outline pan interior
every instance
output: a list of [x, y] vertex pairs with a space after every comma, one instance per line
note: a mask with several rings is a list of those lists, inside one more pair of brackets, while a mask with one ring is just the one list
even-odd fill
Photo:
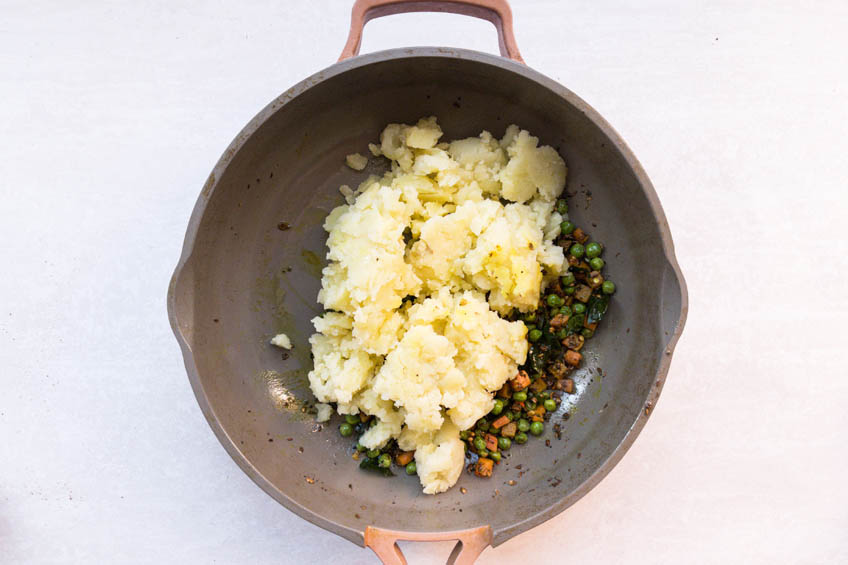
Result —
[[[618, 146], [564, 89], [555, 90], [493, 57], [467, 52], [460, 56], [431, 51], [424, 55], [400, 51], [319, 80], [304, 92], [265, 110], [267, 117], [236, 152], [224, 156], [229, 162], [212, 182], [191, 254], [178, 285], [178, 317], [192, 327], [188, 340], [197, 370], [193, 383], [219, 436], [241, 466], [269, 493], [292, 510], [359, 543], [366, 525], [413, 531], [445, 531], [491, 524], [497, 543], [552, 515], [580, 497], [580, 488], [614, 452], [644, 410], [681, 304], [680, 292], [663, 251], [660, 226], [638, 177]], [[559, 151], [569, 166], [567, 188], [572, 219], [605, 245], [608, 272], [618, 289], [602, 328], [585, 349], [585, 366], [576, 374], [577, 391], [546, 426], [545, 437], [514, 447], [489, 481], [464, 474], [455, 488], [436, 496], [423, 495], [417, 477], [384, 478], [360, 471], [351, 456], [352, 441], [339, 436], [336, 418], [322, 429], [302, 410], [312, 399], [308, 387], [310, 319], [321, 312], [316, 299], [326, 250], [322, 219], [341, 202], [340, 184], [358, 185], [369, 173], [380, 173], [384, 164], [375, 159], [363, 173], [345, 167], [345, 154], [366, 151], [387, 123], [412, 121], [436, 114], [448, 140], [477, 134], [485, 128], [499, 138], [508, 124], [516, 123]], [[294, 347], [288, 359], [267, 340], [281, 330], [291, 337]], [[552, 423], [561, 423], [561, 440], [552, 433]]]

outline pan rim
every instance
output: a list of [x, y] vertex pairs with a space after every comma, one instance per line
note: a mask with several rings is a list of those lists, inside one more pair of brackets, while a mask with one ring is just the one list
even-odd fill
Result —
[[[640, 163], [618, 132], [593, 108], [570, 90], [547, 76], [520, 63], [498, 56], [467, 49], [439, 47], [411, 47], [385, 50], [358, 56], [336, 63], [300, 81], [265, 106], [234, 138], [213, 168], [197, 199], [188, 224], [180, 257], [169, 283], [167, 298], [167, 308], [172, 329], [180, 346], [191, 387], [203, 414], [219, 441], [236, 463], [259, 487], [285, 507], [302, 518], [359, 545], [364, 547], [364, 531], [328, 520], [313, 510], [298, 503], [264, 477], [242, 453], [222, 425], [203, 388], [190, 344], [191, 320], [181, 319], [177, 306], [178, 287], [185, 273], [190, 270], [198, 230], [208, 203], [230, 163], [251, 136], [274, 114], [295, 98], [305, 94], [316, 84], [351, 70], [376, 63], [407, 58], [456, 58], [498, 67], [518, 74], [545, 87], [582, 112], [610, 141], [620, 153], [640, 184], [657, 224], [667, 268], [680, 292], [680, 312], [663, 351], [655, 377], [656, 386], [648, 391], [645, 402], [652, 398], [655, 405], [665, 383], [675, 347], [683, 331], [688, 313], [688, 289], [675, 255], [670, 228], [654, 187]], [[607, 459], [571, 493], [522, 521], [493, 531], [493, 547], [557, 515], [575, 503], [599, 483], [618, 463], [634, 442], [650, 417], [650, 410], [640, 410], [639, 415]]]

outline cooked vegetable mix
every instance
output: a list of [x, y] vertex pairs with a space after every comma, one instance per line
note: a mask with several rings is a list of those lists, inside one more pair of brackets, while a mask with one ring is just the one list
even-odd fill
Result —
[[[615, 291], [615, 284], [600, 273], [607, 263], [600, 257], [605, 249], [600, 242], [588, 242], [589, 236], [567, 219], [562, 224], [557, 244], [567, 251], [568, 270], [549, 288], [535, 311], [527, 313], [514, 312], [509, 320], [522, 320], [527, 328], [527, 339], [530, 345], [526, 361], [515, 376], [498, 391], [491, 412], [469, 429], [460, 431], [459, 437], [465, 443], [467, 468], [479, 477], [491, 477], [507, 451], [520, 457], [520, 452], [512, 450], [514, 444], [521, 445], [527, 442], [529, 436], [539, 437], [545, 435], [545, 422], [558, 410], [562, 395], [575, 393], [574, 381], [567, 376], [580, 365], [583, 356], [580, 352], [606, 314], [611, 296]], [[361, 459], [360, 468], [393, 477], [391, 468], [394, 463], [408, 475], [418, 474], [413, 451], [401, 451], [393, 439], [384, 448], [368, 450], [357, 442], [353, 458]], [[376, 419], [370, 416], [347, 414], [338, 431], [344, 437], [360, 435], [376, 424]], [[568, 208], [566, 201], [560, 198], [556, 205], [557, 212], [566, 215]]]

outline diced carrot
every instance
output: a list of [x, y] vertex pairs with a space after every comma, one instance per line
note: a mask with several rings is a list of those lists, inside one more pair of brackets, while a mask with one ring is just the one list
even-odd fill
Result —
[[538, 393], [546, 389], [547, 386], [544, 380], [540, 378], [536, 378], [530, 386], [532, 391]]
[[568, 378], [570, 379], [565, 379], [563, 385], [563, 389], [565, 392], [570, 394], [574, 392], [574, 383], [573, 379]]
[[493, 422], [492, 422], [491, 426], [496, 429], [499, 429], [507, 425], [510, 421], [506, 415], [502, 415]]
[[583, 336], [576, 334], [572, 334], [567, 336], [563, 341], [562, 339], [562, 345], [568, 349], [579, 351], [582, 347], [585, 341]]
[[559, 329], [567, 323], [569, 316], [562, 314], [558, 314], [550, 320], [550, 324], [551, 328]]
[[475, 474], [479, 477], [490, 477], [492, 474], [494, 462], [490, 459], [480, 457], [475, 466]]
[[597, 322], [589, 323], [588, 321], [584, 321], [584, 327], [588, 328], [594, 331], [597, 327], [598, 323]]
[[568, 350], [565, 355], [564, 358], [567, 363], [572, 366], [578, 366], [582, 358], [582, 355], [576, 351]]
[[405, 466], [412, 461], [414, 455], [414, 451], [404, 451], [406, 452], [401, 452], [396, 456], [396, 461], [399, 466]]
[[511, 422], [503, 427], [500, 432], [503, 437], [514, 438], [516, 434], [517, 430], [517, 425], [515, 422]]
[[490, 451], [497, 451], [498, 447], [498, 442], [497, 437], [491, 434], [485, 434], [486, 449]]
[[517, 375], [511, 379], [511, 384], [514, 391], [518, 391], [522, 390], [528, 386], [531, 381], [526, 371], [522, 370], [517, 373]]
[[544, 417], [545, 411], [544, 407], [540, 405], [536, 408], [528, 413], [532, 421], [544, 421]]
[[562, 361], [560, 360], [556, 360], [548, 366], [548, 373], [553, 377], [557, 379], [563, 378], [572, 368]]
[[581, 302], [586, 303], [591, 296], [592, 290], [588, 285], [577, 285], [574, 295], [575, 298]]
[[580, 228], [576, 228], [572, 234], [572, 237], [580, 243], [583, 244], [588, 240], [589, 236]]

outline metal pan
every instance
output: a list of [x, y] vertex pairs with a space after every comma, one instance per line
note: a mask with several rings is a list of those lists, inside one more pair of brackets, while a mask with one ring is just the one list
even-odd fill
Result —
[[[294, 86], [262, 110], [227, 148], [202, 189], [188, 227], [183, 251], [168, 291], [168, 311], [196, 397], [214, 433], [241, 468], [271, 496], [296, 514], [357, 544], [371, 547], [385, 563], [404, 563], [395, 540], [460, 540], [451, 559], [470, 564], [486, 546], [499, 544], [565, 510], [602, 479], [621, 458], [645, 424], [661, 390], [687, 313], [687, 294], [663, 211], [648, 177], [622, 139], [600, 115], [572, 92], [523, 64], [513, 37], [510, 11], [504, 0], [418, 2], [383, 0], [359, 0], [353, 8], [351, 32], [340, 61]], [[342, 200], [337, 187], [357, 184], [366, 176], [344, 167], [344, 155], [364, 149], [388, 122], [411, 122], [424, 115], [437, 115], [448, 139], [475, 135], [485, 128], [500, 136], [507, 124], [517, 123], [559, 150], [567, 162], [571, 215], [616, 254], [608, 259], [608, 271], [619, 287], [603, 327], [587, 348], [585, 365], [576, 376], [577, 392], [565, 402], [562, 439], [528, 442], [506, 458], [491, 481], [463, 475], [456, 488], [436, 496], [423, 495], [416, 477], [385, 478], [361, 472], [351, 458], [350, 441], [339, 436], [333, 421], [323, 433], [303, 410], [312, 398], [305, 379], [311, 365], [308, 342], [325, 251], [324, 216]], [[497, 27], [503, 58], [456, 48], [404, 48], [357, 56], [362, 27], [370, 17], [413, 10], [450, 11], [489, 19]], [[280, 330], [289, 334], [295, 346], [286, 360], [267, 340]]]

